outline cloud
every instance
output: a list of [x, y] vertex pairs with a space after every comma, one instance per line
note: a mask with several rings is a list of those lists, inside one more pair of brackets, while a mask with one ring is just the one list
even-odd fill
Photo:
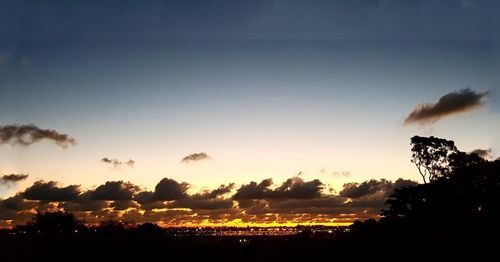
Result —
[[215, 198], [209, 199], [186, 198], [185, 199], [181, 199], [174, 202], [169, 206], [168, 207], [175, 208], [179, 208], [202, 209], [209, 210], [222, 209], [228, 209], [232, 207], [233, 205], [233, 201], [229, 199], [219, 199]]
[[28, 146], [34, 143], [39, 142], [44, 139], [51, 140], [59, 146], [66, 148], [71, 145], [71, 146], [76, 145], [77, 142], [76, 139], [66, 134], [60, 133], [54, 130], [46, 129], [41, 129], [36, 126], [32, 124], [24, 125], [19, 125], [15, 124], [11, 125], [0, 126], [0, 144], [9, 144], [13, 146], [19, 145], [24, 146]]
[[109, 181], [102, 185], [98, 186], [95, 190], [89, 191], [90, 199], [95, 200], [114, 200], [121, 201], [132, 200], [133, 196], [141, 189], [139, 187], [129, 182], [117, 181]]
[[350, 177], [350, 175], [351, 175], [349, 171], [336, 171], [332, 172], [333, 177], [334, 176], [343, 177]]
[[122, 162], [116, 159], [112, 159], [105, 157], [101, 159], [101, 162], [108, 163], [108, 164], [112, 164], [116, 167], [120, 166], [122, 163]]
[[79, 186], [75, 185], [71, 185], [66, 187], [58, 187], [57, 182], [51, 181], [47, 182], [41, 181], [36, 181], [32, 186], [27, 188], [23, 194], [26, 199], [30, 200], [53, 201], [69, 201], [76, 200], [80, 192]]
[[336, 196], [328, 196], [328, 197], [308, 199], [286, 199], [278, 201], [269, 201], [270, 208], [275, 209], [295, 209], [299, 208], [302, 209], [311, 207], [320, 208], [336, 208], [343, 207], [345, 202], [345, 198], [340, 197]]
[[[344, 170], [340, 171], [335, 171], [331, 172], [331, 175], [339, 177], [350, 177], [350, 171]], [[326, 171], [328, 170], [324, 168], [319, 171], [322, 174], [330, 174], [330, 171]]]
[[140, 205], [133, 201], [129, 200], [114, 200], [109, 206], [109, 207], [114, 209], [115, 210], [126, 210], [130, 208], [136, 208], [140, 207]]
[[27, 179], [27, 177], [30, 175], [26, 174], [11, 174], [7, 175], [4, 175], [0, 177], [0, 184], [5, 184], [14, 183]]
[[126, 162], [125, 163], [126, 165], [132, 168], [134, 167], [135, 163], [135, 161], [131, 159], [130, 159]]
[[316, 179], [311, 181], [306, 182], [302, 179], [298, 177], [294, 177], [285, 181], [282, 185], [275, 189], [270, 189], [270, 186], [273, 184], [272, 179], [266, 179], [258, 184], [256, 182], [252, 182], [246, 185], [241, 186], [233, 197], [233, 199], [257, 199], [290, 198], [295, 199], [320, 197], [323, 186], [322, 182]]
[[373, 194], [380, 191], [384, 192], [388, 190], [388, 187], [391, 187], [390, 182], [384, 179], [380, 180], [376, 180], [372, 179], [372, 180], [359, 183], [347, 183], [343, 185], [343, 189], [340, 191], [340, 195], [345, 197], [352, 198], [358, 198], [367, 195]]
[[449, 93], [443, 96], [435, 103], [426, 103], [417, 105], [409, 115], [405, 118], [404, 123], [405, 125], [412, 124], [431, 124], [443, 118], [448, 116], [465, 112], [475, 109], [481, 106], [485, 103], [483, 100], [488, 94], [488, 92], [479, 93], [469, 89], [464, 89], [457, 92]]
[[298, 177], [292, 177], [294, 178], [287, 179], [281, 186], [270, 192], [268, 198], [281, 198], [300, 199], [317, 198], [321, 196], [321, 191], [323, 188], [323, 183], [317, 179], [310, 181], [306, 182], [302, 179]]
[[491, 156], [492, 149], [490, 148], [488, 149], [476, 149], [470, 152], [470, 154], [475, 154], [483, 158], [490, 158]]
[[231, 184], [225, 185], [223, 184], [219, 186], [219, 188], [212, 190], [205, 190], [203, 191], [199, 194], [194, 195], [193, 197], [198, 198], [210, 198], [208, 199], [216, 198], [231, 192], [231, 191], [235, 186], [235, 184], [233, 183], [229, 183]]
[[261, 199], [265, 198], [267, 194], [270, 190], [269, 188], [273, 183], [272, 179], [266, 179], [264, 180], [258, 184], [257, 183], [253, 181], [246, 185], [242, 185], [233, 196], [233, 199]]
[[17, 194], [14, 196], [6, 199], [0, 200], [0, 220], [19, 220], [20, 218], [18, 212], [29, 210], [37, 206], [36, 202], [26, 200], [21, 194]]
[[392, 193], [394, 189], [407, 186], [413, 186], [417, 185], [417, 182], [403, 179], [399, 179], [393, 182], [383, 179], [378, 180], [373, 179], [360, 183], [347, 183], [343, 185], [343, 189], [339, 193], [339, 195], [344, 197], [351, 198], [359, 198], [364, 197], [370, 195], [378, 194], [382, 194], [382, 197], [386, 198]]
[[81, 194], [78, 198], [73, 201], [67, 201], [62, 204], [61, 207], [70, 212], [81, 211], [91, 211], [95, 212], [100, 211], [109, 206], [108, 202], [104, 200], [97, 200], [91, 199], [90, 195], [90, 191], [89, 193], [86, 192]]
[[194, 153], [189, 155], [185, 157], [181, 160], [181, 163], [190, 163], [192, 162], [206, 160], [211, 158], [206, 153], [202, 152], [199, 153]]
[[71, 212], [90, 223], [97, 223], [104, 220], [115, 219], [123, 221], [148, 222], [160, 222], [166, 225], [192, 225], [240, 221], [244, 223], [278, 223], [325, 222], [338, 221], [351, 222], [356, 219], [375, 218], [394, 188], [417, 184], [409, 180], [399, 179], [393, 182], [384, 179], [345, 184], [340, 194], [324, 194], [324, 184], [318, 179], [306, 181], [298, 177], [293, 177], [276, 186], [271, 179], [241, 185], [232, 196], [230, 194], [235, 187], [234, 183], [222, 185], [212, 190], [205, 189], [196, 194], [188, 194], [189, 184], [166, 178], [158, 182], [153, 191], [147, 191], [132, 183], [121, 181], [109, 181], [92, 189], [82, 191], [79, 186], [73, 185], [61, 188], [55, 181], [36, 181], [32, 186], [10, 198], [0, 200], [0, 223], [14, 219], [13, 225], [24, 223], [30, 219], [34, 210], [61, 209]]
[[101, 159], [101, 162], [109, 164], [111, 164], [116, 168], [118, 168], [124, 164], [131, 168], [133, 168], [135, 164], [135, 161], [131, 159], [125, 162], [119, 161], [118, 159], [114, 159], [106, 157], [105, 157]]
[[180, 183], [172, 179], [164, 178], [155, 186], [154, 197], [155, 195], [155, 200], [172, 200], [181, 199], [187, 197], [187, 193], [186, 192], [189, 188], [189, 184], [184, 182]]
[[8, 174], [10, 175], [6, 175], [0, 176], [0, 190], [1, 188], [0, 193], [2, 194], [4, 193], [3, 190], [8, 189], [9, 189], [14, 186], [19, 182], [23, 180], [27, 179], [28, 175], [26, 174]]
[[153, 192], [149, 191], [144, 191], [137, 194], [134, 199], [140, 203], [148, 203], [156, 201], [169, 201], [174, 200], [183, 199], [188, 197], [187, 191], [190, 186], [188, 183], [182, 182], [180, 183], [172, 179], [168, 178], [164, 178], [155, 186], [155, 190]]

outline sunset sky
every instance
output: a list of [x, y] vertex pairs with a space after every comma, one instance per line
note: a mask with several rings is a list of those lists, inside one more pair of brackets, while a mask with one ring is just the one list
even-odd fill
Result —
[[[420, 182], [420, 176], [410, 160], [410, 138], [415, 135], [434, 136], [454, 140], [462, 151], [469, 152], [476, 149], [490, 149], [488, 159], [500, 157], [500, 112], [498, 87], [500, 83], [500, 7], [495, 1], [426, 1], [367, 0], [363, 1], [182, 1], [2, 1], [0, 7], [0, 131], [0, 175], [28, 174], [27, 179], [0, 182], [0, 199], [23, 196], [23, 203], [35, 201], [42, 207], [70, 199], [29, 198], [24, 190], [36, 183], [57, 182], [59, 187], [79, 185], [82, 194], [109, 181], [126, 181], [141, 188], [132, 191], [128, 210], [135, 219], [144, 208], [137, 206], [139, 191], [153, 191], [160, 180], [167, 178], [191, 184], [184, 199], [154, 199], [173, 201], [157, 207], [176, 212], [186, 207], [210, 220], [214, 209], [191, 207], [197, 193], [234, 183], [230, 194], [210, 200], [231, 201], [215, 218], [242, 219], [243, 206], [234, 195], [242, 186], [272, 178], [269, 196], [249, 197], [255, 206], [269, 199], [279, 199], [279, 203], [292, 199], [323, 200], [341, 196], [343, 205], [355, 198], [346, 193], [346, 183], [385, 179], [395, 181], [400, 178]], [[354, 213], [360, 218], [369, 206], [375, 215], [381, 207], [372, 205], [335, 214], [302, 208], [324, 208], [331, 204], [292, 204], [283, 212], [273, 200], [276, 210], [261, 212], [269, 217], [303, 215], [302, 222]], [[299, 186], [318, 179], [322, 184], [321, 197], [291, 197], [276, 189], [291, 177]], [[31, 124], [33, 128], [20, 137], [8, 136], [6, 127], [19, 128]], [[50, 137], [40, 130], [52, 130], [76, 141]], [[25, 145], [19, 144], [35, 133], [42, 137]], [[16, 222], [14, 217], [0, 216], [0, 220]], [[160, 214], [145, 220], [163, 220]], [[110, 198], [95, 198], [95, 201], [114, 201]], [[11, 208], [16, 214], [24, 210]]]

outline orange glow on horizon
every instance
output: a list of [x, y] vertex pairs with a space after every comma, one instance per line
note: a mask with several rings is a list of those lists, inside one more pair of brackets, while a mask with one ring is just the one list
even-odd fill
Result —
[[275, 222], [277, 221], [269, 222], [245, 222], [240, 219], [235, 219], [228, 221], [222, 221], [218, 222], [214, 221], [203, 220], [199, 223], [190, 222], [178, 224], [158, 223], [159, 226], [164, 227], [200, 227], [204, 228], [213, 227], [234, 227], [238, 228], [253, 227], [261, 227], [265, 228], [278, 227], [286, 227], [309, 226], [349, 226], [354, 222], [348, 222], [334, 221], [337, 219], [333, 219], [329, 222], [313, 222], [309, 221], [299, 222], [294, 222], [290, 221], [284, 222]]

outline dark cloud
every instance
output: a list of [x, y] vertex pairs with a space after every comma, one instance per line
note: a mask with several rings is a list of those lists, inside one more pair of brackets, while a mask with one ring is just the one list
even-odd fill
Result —
[[189, 184], [184, 182], [180, 183], [172, 179], [164, 178], [155, 186], [154, 196], [155, 200], [163, 200], [161, 201], [170, 200], [174, 200], [188, 197], [186, 192], [189, 188]]
[[491, 148], [489, 149], [476, 149], [470, 152], [470, 154], [475, 154], [483, 158], [490, 158], [491, 156], [492, 149]]
[[195, 198], [216, 198], [231, 192], [231, 190], [235, 187], [235, 183], [231, 183], [227, 185], [220, 185], [219, 188], [212, 190], [205, 190], [200, 193], [193, 196]]
[[270, 192], [269, 188], [273, 183], [272, 179], [266, 179], [264, 180], [258, 184], [257, 183], [253, 181], [246, 185], [242, 185], [233, 196], [233, 199], [262, 199], [266, 197], [268, 192]]
[[124, 164], [132, 168], [134, 167], [135, 163], [135, 161], [131, 159], [125, 162], [123, 162], [117, 159], [109, 158], [105, 157], [101, 159], [101, 162], [109, 164], [112, 164], [116, 169]]
[[106, 163], [111, 164], [116, 167], [119, 167], [122, 163], [122, 162], [116, 159], [113, 159], [105, 157], [101, 159], [101, 163], [102, 162]]
[[281, 186], [270, 192], [268, 198], [283, 198], [300, 199], [317, 198], [321, 196], [321, 191], [323, 188], [323, 183], [317, 179], [310, 181], [306, 182], [302, 179], [298, 177], [293, 177], [284, 182]]
[[449, 93], [443, 96], [435, 103], [426, 103], [417, 105], [411, 113], [404, 119], [404, 124], [431, 124], [441, 119], [450, 115], [461, 113], [472, 110], [481, 106], [484, 104], [483, 98], [487, 96], [488, 92], [479, 93], [469, 89], [464, 89], [457, 92]]
[[318, 180], [305, 181], [298, 177], [293, 177], [274, 187], [271, 179], [265, 179], [259, 183], [255, 182], [240, 186], [232, 198], [228, 196], [234, 188], [234, 183], [219, 186], [213, 190], [206, 189], [194, 195], [188, 195], [189, 184], [164, 177], [152, 191], [144, 191], [130, 182], [118, 181], [109, 181], [93, 189], [82, 191], [75, 185], [63, 187], [52, 181], [48, 182], [38, 181], [21, 193], [0, 201], [0, 221], [15, 220], [14, 224], [25, 223], [33, 214], [33, 209], [64, 209], [91, 223], [112, 219], [140, 222], [160, 222], [170, 225], [178, 225], [204, 223], [216, 223], [232, 221], [236, 219], [246, 222], [262, 223], [315, 222], [348, 221], [366, 218], [372, 218], [377, 215], [394, 188], [417, 184], [409, 180], [399, 179], [393, 182], [384, 179], [345, 184], [340, 194], [322, 194], [324, 184]]
[[203, 209], [213, 210], [216, 209], [228, 209], [232, 207], [233, 205], [233, 201], [229, 199], [218, 199], [214, 198], [210, 199], [184, 198], [186, 199], [181, 199], [174, 202], [169, 206], [167, 207], [180, 208]]
[[30, 200], [53, 201], [72, 201], [77, 199], [80, 192], [79, 186], [75, 185], [71, 185], [66, 187], [58, 187], [57, 182], [51, 181], [47, 182], [41, 181], [36, 181], [32, 186], [27, 188], [23, 194], [26, 199]]
[[137, 194], [133, 199], [137, 201], [142, 204], [144, 203], [148, 203], [156, 201], [167, 201], [174, 200], [183, 199], [188, 197], [187, 191], [190, 186], [188, 183], [182, 182], [180, 183], [172, 179], [168, 178], [164, 178], [155, 186], [155, 190], [153, 192], [149, 191], [144, 191]]
[[31, 201], [27, 201], [23, 195], [21, 194], [16, 194], [15, 196], [4, 199], [0, 201], [0, 210], [11, 210], [20, 211], [33, 208], [36, 204], [36, 202]]
[[126, 210], [132, 208], [138, 208], [141, 206], [134, 201], [128, 200], [115, 200], [108, 206], [116, 210]]
[[[140, 192], [134, 196], [134, 200], [142, 204], [142, 205], [149, 204], [156, 201], [154, 197], [154, 192], [148, 191], [142, 191], [144, 192]], [[146, 209], [159, 208], [163, 207], [163, 203], [157, 203], [160, 205], [154, 205], [151, 207]]]
[[27, 177], [30, 175], [26, 174], [10, 174], [8, 175], [4, 175], [0, 177], [0, 184], [9, 183], [13, 183], [21, 181], [27, 179]]
[[411, 180], [399, 178], [394, 183], [394, 187], [393, 189], [404, 187], [415, 186], [419, 185], [418, 184], [418, 182]]
[[282, 185], [275, 189], [270, 189], [270, 186], [273, 184], [272, 179], [265, 179], [260, 183], [252, 182], [249, 184], [241, 186], [233, 197], [235, 199], [258, 199], [281, 198], [290, 198], [295, 199], [321, 197], [321, 190], [323, 189], [323, 185], [318, 179], [306, 182], [304, 180], [298, 177], [293, 177], [284, 182]]
[[353, 198], [359, 198], [364, 197], [370, 195], [379, 194], [385, 198], [389, 196], [393, 191], [396, 188], [407, 186], [413, 186], [417, 184], [416, 182], [409, 180], [399, 179], [394, 182], [389, 181], [384, 179], [378, 180], [372, 179], [372, 180], [361, 182], [363, 183], [347, 183], [343, 185], [343, 189], [340, 191], [339, 195], [344, 197]]
[[67, 201], [62, 204], [61, 207], [70, 212], [81, 211], [86, 211], [84, 212], [91, 211], [96, 212], [108, 207], [109, 205], [107, 201], [103, 200], [95, 200], [90, 198], [90, 194], [86, 193], [81, 194], [76, 200], [72, 201]]
[[33, 201], [26, 200], [22, 194], [17, 194], [14, 196], [6, 199], [0, 200], [0, 220], [10, 220], [19, 219], [18, 212], [31, 209], [36, 207], [37, 203]]
[[[27, 179], [28, 175], [26, 174], [8, 174], [10, 175], [6, 175], [0, 176], [0, 189], [9, 189], [14, 186], [19, 182], [23, 180]], [[2, 192], [0, 191], [0, 193], [4, 193]]]
[[89, 191], [90, 199], [95, 200], [110, 200], [123, 201], [132, 200], [133, 196], [141, 189], [139, 187], [129, 182], [117, 181], [109, 181], [102, 185], [98, 186], [95, 190]]
[[0, 126], [0, 144], [5, 144], [27, 146], [39, 142], [44, 139], [51, 140], [59, 146], [65, 148], [71, 145], [76, 145], [77, 142], [76, 139], [66, 134], [60, 133], [58, 131], [47, 129], [41, 129], [36, 126], [32, 124], [24, 125], [19, 125], [15, 124], [11, 125]]
[[285, 199], [277, 201], [273, 200], [268, 202], [271, 209], [295, 209], [300, 208], [300, 209], [312, 207], [321, 208], [334, 208], [343, 207], [346, 200], [345, 198], [336, 196], [325, 196], [327, 197], [308, 199]]
[[189, 155], [185, 157], [181, 160], [181, 163], [188, 163], [196, 161], [200, 161], [210, 159], [210, 158], [207, 153], [201, 152], [199, 153], [194, 153]]
[[340, 191], [340, 195], [345, 197], [352, 198], [357, 198], [366, 195], [374, 194], [378, 191], [385, 191], [388, 186], [389, 181], [383, 179], [379, 181], [375, 180], [366, 181], [362, 183], [347, 183], [343, 185], [343, 189]]

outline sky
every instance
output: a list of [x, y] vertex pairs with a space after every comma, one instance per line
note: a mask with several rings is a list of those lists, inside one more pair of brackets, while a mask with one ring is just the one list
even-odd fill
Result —
[[[13, 199], [38, 183], [56, 181], [59, 187], [80, 185], [82, 195], [110, 181], [130, 182], [145, 191], [154, 191], [157, 184], [167, 178], [190, 184], [185, 193], [189, 200], [198, 193], [234, 183], [232, 194], [245, 185], [271, 178], [275, 183], [268, 188], [274, 190], [290, 178], [300, 186], [319, 179], [323, 195], [331, 189], [347, 203], [346, 185], [376, 180], [378, 185], [393, 187], [397, 179], [420, 181], [418, 171], [410, 161], [410, 138], [414, 135], [435, 136], [455, 140], [460, 150], [490, 149], [491, 160], [500, 156], [500, 114], [498, 87], [500, 83], [499, 4], [494, 1], [449, 0], [445, 1], [418, 0], [408, 1], [373, 0], [340, 1], [147, 1], [18, 1], [2, 0], [0, 6], [0, 126], [34, 124], [29, 132], [42, 133], [42, 138], [26, 145], [4, 140], [0, 145], [0, 174], [30, 174], [25, 179], [0, 185], [0, 199]], [[245, 208], [234, 197], [217, 195], [216, 200], [232, 200], [224, 216]], [[333, 218], [350, 212], [326, 213], [307, 211], [309, 216]], [[22, 202], [37, 201], [48, 206], [49, 200], [25, 198]], [[69, 141], [49, 134], [65, 134], [75, 140]], [[129, 200], [137, 204], [135, 197], [139, 191], [128, 188], [133, 196]], [[185, 208], [179, 204], [171, 204], [166, 209]], [[192, 208], [194, 213], [203, 214], [205, 209]], [[259, 201], [267, 201], [272, 196], [260, 196]], [[286, 210], [291, 214], [305, 214], [301, 211]], [[264, 213], [283, 215], [284, 210]], [[115, 201], [97, 197], [96, 201]], [[155, 201], [168, 201], [158, 196]], [[5, 216], [4, 221], [17, 220]]]

